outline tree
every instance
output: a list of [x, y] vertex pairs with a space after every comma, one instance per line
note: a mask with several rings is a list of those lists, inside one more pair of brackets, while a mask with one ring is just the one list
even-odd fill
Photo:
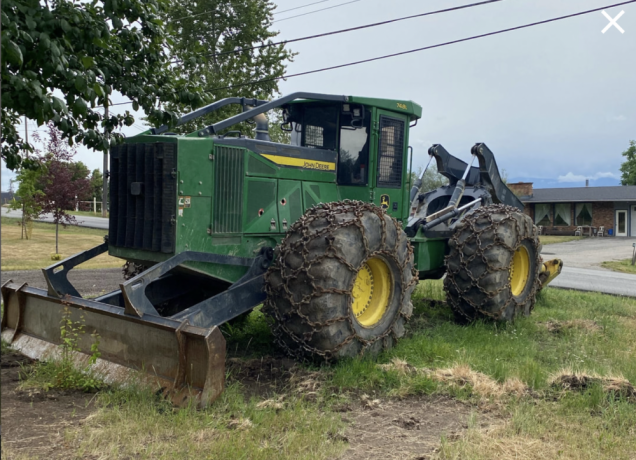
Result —
[[630, 147], [625, 151], [622, 154], [626, 159], [622, 164], [620, 168], [622, 174], [621, 179], [621, 185], [636, 185], [636, 141], [632, 140], [630, 142]]
[[102, 198], [103, 182], [103, 175], [99, 169], [94, 169], [90, 177], [90, 195], [91, 199], [96, 198], [99, 202]]
[[22, 211], [22, 229], [21, 238], [30, 239], [30, 230], [32, 227], [32, 221], [38, 217], [42, 212], [42, 207], [41, 203], [43, 193], [40, 189], [39, 184], [43, 172], [43, 168], [33, 169], [21, 168], [16, 177], [19, 184], [16, 195], [20, 200], [13, 200], [10, 204], [10, 208], [15, 210], [18, 209]]
[[500, 171], [500, 176], [503, 183], [507, 185], [508, 183], [508, 173], [506, 169], [504, 168], [503, 167]]
[[[251, 49], [256, 46], [273, 44], [272, 39], [279, 33], [269, 30], [273, 19], [274, 2], [268, 0], [193, 0], [176, 3], [165, 16], [175, 35], [174, 53], [185, 79], [191, 81], [200, 81], [205, 89], [206, 99], [210, 101], [233, 96], [244, 96], [249, 98], [268, 99], [278, 93], [278, 78], [284, 75], [287, 61], [291, 61], [294, 54], [285, 48], [284, 44]], [[177, 128], [178, 132], [184, 133], [191, 132], [240, 112], [242, 108], [235, 106], [227, 106], [221, 110]], [[240, 129], [244, 135], [253, 131], [253, 125], [243, 123], [230, 129], [235, 130]], [[187, 108], [182, 104], [169, 105], [172, 109], [183, 111]]]
[[[449, 183], [448, 179], [440, 173], [439, 173], [435, 164], [431, 162], [431, 164], [425, 172], [422, 181], [422, 185], [420, 189], [423, 192], [427, 192], [433, 190]], [[420, 165], [417, 171], [411, 174], [411, 184], [413, 184], [417, 178], [422, 177], [423, 169]]]
[[[80, 143], [97, 150], [107, 150], [109, 133], [123, 125], [130, 126], [135, 120], [128, 111], [121, 115], [110, 115], [107, 119], [97, 108], [110, 105], [109, 97], [114, 90], [131, 99], [134, 110], [141, 107], [153, 123], [160, 124], [177, 121], [177, 114], [162, 107], [163, 103], [186, 105], [193, 108], [202, 105], [201, 88], [198, 81], [185, 78], [180, 68], [171, 62], [171, 42], [161, 17], [173, 4], [167, 0], [109, 0], [86, 2], [67, 0], [3, 0], [1, 15], [2, 33], [1, 37], [2, 155], [9, 169], [15, 169], [24, 161], [27, 166], [33, 166], [33, 161], [24, 160], [19, 153], [32, 151], [33, 147], [23, 140], [15, 126], [23, 115], [39, 124], [52, 123], [70, 144]], [[109, 137], [115, 142], [121, 140], [121, 134], [114, 133]]]
[[49, 139], [46, 146], [45, 164], [43, 166], [45, 170], [41, 177], [42, 193], [39, 197], [39, 201], [42, 207], [42, 213], [51, 213], [56, 227], [56, 254], [59, 254], [59, 225], [77, 224], [75, 217], [67, 213], [67, 211], [76, 209], [78, 198], [90, 192], [90, 181], [85, 177], [80, 177], [73, 180], [73, 175], [76, 170], [73, 166], [71, 160], [76, 152], [75, 147], [70, 147], [63, 141], [61, 133], [49, 124]]
[[90, 171], [86, 165], [80, 161], [75, 162], [70, 162], [69, 166], [72, 172], [72, 181], [80, 178], [86, 178], [90, 175]]

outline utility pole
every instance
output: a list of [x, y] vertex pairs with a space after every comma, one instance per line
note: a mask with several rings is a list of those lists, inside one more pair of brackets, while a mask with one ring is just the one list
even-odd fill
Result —
[[[107, 194], [108, 175], [109, 177], [108, 169], [109, 147], [104, 151], [103, 162], [103, 179], [102, 202], [102, 217], [107, 217]], [[104, 115], [105, 119], [109, 118], [108, 96], [106, 97], [105, 102], [106, 102]], [[110, 139], [110, 133], [107, 126], [106, 128], [106, 137], [109, 142]]]
[[[22, 220], [21, 239], [24, 239], [25, 236], [28, 240], [28, 234], [26, 230], [25, 206], [25, 204], [24, 197], [22, 197]], [[28, 145], [28, 121], [26, 115], [24, 116], [25, 132], [25, 141]], [[28, 150], [26, 150], [26, 155], [28, 159]]]

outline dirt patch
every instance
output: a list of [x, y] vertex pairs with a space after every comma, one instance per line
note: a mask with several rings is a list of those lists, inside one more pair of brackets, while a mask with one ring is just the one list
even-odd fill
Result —
[[231, 358], [227, 360], [227, 368], [230, 374], [229, 381], [239, 381], [247, 397], [256, 396], [265, 398], [285, 392], [295, 393], [310, 398], [316, 395], [325, 376], [324, 372], [311, 371], [302, 367], [294, 360], [284, 357], [275, 357], [267, 356], [259, 359], [244, 360], [237, 358]]
[[538, 323], [543, 326], [550, 332], [557, 334], [572, 329], [576, 329], [590, 333], [595, 333], [603, 330], [602, 326], [593, 320], [577, 319], [578, 320], [558, 321], [548, 321], [544, 323]]
[[36, 390], [21, 391], [16, 389], [20, 382], [20, 371], [33, 364], [30, 359], [14, 352], [2, 352], [1, 361], [1, 387], [2, 449], [4, 458], [10, 459], [17, 456], [31, 456], [37, 458], [69, 458], [70, 447], [63, 437], [66, 429], [78, 426], [86, 417], [94, 411], [93, 395], [77, 392], [61, 392], [53, 390], [47, 392]]
[[401, 400], [380, 400], [363, 397], [359, 404], [344, 410], [342, 419], [349, 424], [342, 438], [349, 443], [349, 447], [340, 460], [429, 459], [439, 450], [441, 436], [455, 440], [469, 428], [467, 423], [471, 408], [468, 404], [442, 397], [412, 397]]

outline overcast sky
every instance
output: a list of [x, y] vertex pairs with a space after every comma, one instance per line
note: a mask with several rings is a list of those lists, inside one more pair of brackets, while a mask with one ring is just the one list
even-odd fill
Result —
[[[432, 143], [441, 143], [454, 155], [468, 160], [471, 145], [484, 141], [495, 154], [499, 167], [506, 170], [510, 181], [533, 181], [537, 187], [583, 186], [587, 177], [592, 185], [618, 185], [622, 153], [636, 137], [636, 3], [606, 10], [612, 18], [624, 11], [618, 22], [625, 34], [612, 27], [604, 34], [600, 31], [610, 23], [600, 12], [494, 36], [365, 64], [290, 79], [280, 83], [281, 92], [306, 91], [412, 100], [423, 106], [423, 117], [411, 133], [410, 142], [415, 150], [414, 166], [424, 165], [428, 158], [426, 151]], [[498, 3], [411, 20], [350, 33], [290, 44], [290, 48], [298, 54], [288, 68], [288, 73], [295, 73], [417, 48], [609, 5], [617, 0], [508, 0]], [[273, 28], [280, 31], [280, 39], [289, 39], [465, 4], [473, 0], [357, 0], [347, 5], [274, 23]], [[313, 6], [277, 15], [279, 19], [337, 5], [352, 0], [329, 0]], [[101, 167], [101, 153], [83, 151], [78, 157], [92, 169]], [[319, 0], [280, 0], [278, 9], [283, 10]], [[144, 129], [138, 119], [124, 134], [133, 135]], [[7, 170], [2, 170], [2, 189], [7, 190]]]

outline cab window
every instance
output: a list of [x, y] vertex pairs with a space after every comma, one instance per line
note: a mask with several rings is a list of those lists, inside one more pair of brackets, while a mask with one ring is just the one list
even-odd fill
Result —
[[352, 123], [352, 114], [342, 113], [340, 116], [340, 130], [338, 156], [337, 181], [339, 185], [351, 185], [366, 186], [368, 182], [369, 148], [370, 113], [366, 110], [365, 116], [361, 124], [359, 119]]

